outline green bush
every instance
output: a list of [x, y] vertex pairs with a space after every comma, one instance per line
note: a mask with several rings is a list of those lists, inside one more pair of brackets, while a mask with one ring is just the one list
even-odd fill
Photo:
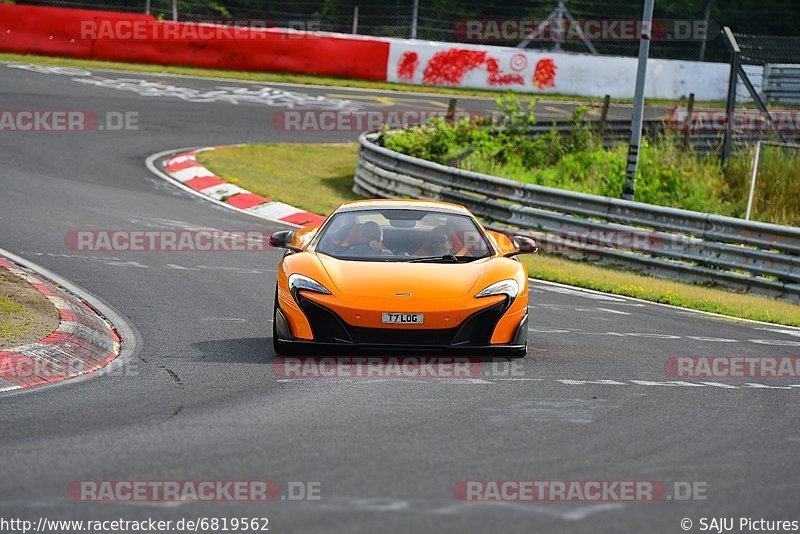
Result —
[[[628, 145], [618, 144], [608, 149], [603, 148], [584, 118], [586, 107], [578, 107], [571, 118], [569, 131], [565, 136], [554, 130], [537, 137], [527, 136], [527, 129], [536, 122], [532, 101], [527, 108], [512, 93], [498, 99], [498, 111], [493, 120], [474, 118], [452, 123], [437, 118], [427, 125], [410, 127], [396, 132], [383, 131], [382, 141], [387, 148], [406, 154], [445, 164], [451, 163], [461, 155], [458, 167], [533, 184], [619, 198], [623, 189]], [[683, 150], [679, 137], [666, 133], [654, 146], [644, 140], [641, 147], [636, 189], [636, 200], [646, 203], [740, 217], [744, 214], [753, 153], [744, 152], [733, 157], [725, 169], [721, 168], [716, 155], [696, 155]], [[779, 149], [765, 149], [762, 154], [754, 218], [774, 223], [800, 225], [800, 151], [785, 153]]]

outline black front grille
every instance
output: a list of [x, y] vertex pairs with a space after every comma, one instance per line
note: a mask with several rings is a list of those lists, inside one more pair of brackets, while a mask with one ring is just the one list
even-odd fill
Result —
[[507, 308], [507, 300], [476, 313], [469, 317], [462, 325], [452, 342], [453, 345], [463, 346], [478, 345], [489, 345], [491, 337], [498, 322]]
[[455, 333], [455, 329], [406, 329], [360, 328], [349, 326], [354, 342], [362, 344], [416, 345], [444, 346], [450, 345]]
[[400, 329], [356, 327], [346, 324], [336, 313], [299, 295], [298, 301], [310, 324], [315, 341], [330, 343], [350, 343], [368, 345], [429, 346], [482, 346], [489, 345], [494, 328], [507, 308], [507, 303], [503, 302], [475, 313], [464, 321], [461, 326], [449, 329]]
[[324, 342], [351, 343], [352, 340], [343, 321], [334, 313], [328, 309], [298, 295], [298, 302], [309, 321], [315, 341]]

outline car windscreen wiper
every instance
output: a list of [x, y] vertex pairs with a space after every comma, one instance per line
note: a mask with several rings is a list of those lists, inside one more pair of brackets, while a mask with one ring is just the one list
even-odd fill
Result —
[[457, 256], [453, 254], [446, 254], [439, 256], [421, 257], [413, 259], [408, 261], [408, 263], [423, 262], [436, 262], [447, 261], [457, 263], [466, 262], [470, 262], [481, 258], [477, 257], [465, 256]]

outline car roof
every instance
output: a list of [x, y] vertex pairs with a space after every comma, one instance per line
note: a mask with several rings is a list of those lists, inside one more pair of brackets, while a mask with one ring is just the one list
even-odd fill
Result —
[[410, 209], [457, 213], [472, 216], [471, 212], [463, 206], [455, 204], [429, 200], [399, 199], [369, 199], [365, 200], [361, 200], [345, 202], [335, 212], [345, 212], [384, 208], [403, 209]]

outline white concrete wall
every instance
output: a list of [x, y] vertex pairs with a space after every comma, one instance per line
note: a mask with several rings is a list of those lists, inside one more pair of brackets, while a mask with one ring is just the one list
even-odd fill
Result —
[[[468, 88], [495, 89], [509, 88], [515, 91], [541, 94], [554, 93], [601, 97], [607, 94], [617, 98], [629, 98], [633, 96], [637, 64], [636, 58], [523, 50], [507, 47], [495, 47], [409, 40], [390, 39], [390, 49], [387, 71], [387, 81], [434, 85], [445, 85]], [[648, 64], [646, 97], [672, 99], [686, 96], [693, 91], [698, 100], [723, 100], [726, 96], [729, 68], [728, 64], [656, 59], [651, 59]], [[761, 76], [759, 72], [753, 81], [756, 86], [760, 86]]]

